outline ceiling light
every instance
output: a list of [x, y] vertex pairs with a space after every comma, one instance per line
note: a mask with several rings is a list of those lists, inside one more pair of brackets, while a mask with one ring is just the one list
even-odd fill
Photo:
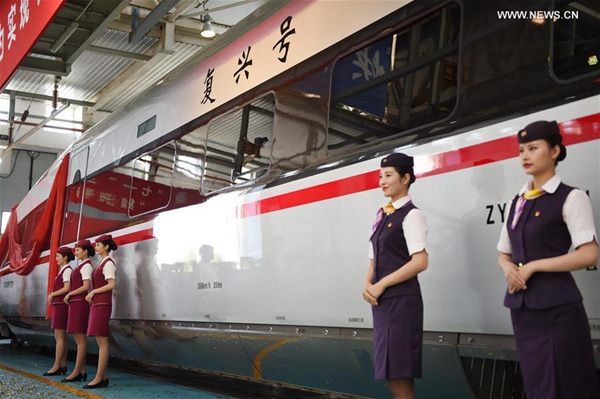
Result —
[[71, 22], [63, 31], [50, 47], [50, 51], [55, 54], [73, 34], [77, 30], [79, 26], [79, 22]]
[[201, 32], [201, 36], [205, 38], [211, 38], [215, 37], [216, 34], [214, 28], [212, 24], [212, 19], [209, 14], [206, 14], [203, 18], [203, 20], [204, 24]]

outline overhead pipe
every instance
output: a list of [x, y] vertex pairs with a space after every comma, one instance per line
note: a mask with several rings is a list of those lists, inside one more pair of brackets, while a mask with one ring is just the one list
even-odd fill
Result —
[[31, 136], [39, 130], [45, 127], [48, 122], [56, 118], [59, 114], [70, 106], [70, 104], [68, 101], [64, 103], [63, 102], [62, 106], [52, 112], [50, 116], [47, 117], [29, 131], [19, 138], [13, 142], [8, 145], [7, 148], [2, 151], [2, 155], [0, 157], [5, 153], [11, 150]]
[[14, 128], [15, 111], [16, 99], [16, 95], [14, 91], [10, 91], [10, 101], [8, 119], [9, 127], [8, 142], [12, 141]]
[[53, 109], [56, 110], [58, 102], [58, 83], [60, 82], [61, 78], [60, 76], [55, 76], [54, 85], [53, 95], [52, 104]]
[[245, 5], [256, 2], [260, 0], [244, 0], [239, 2], [215, 7], [210, 9], [205, 9], [201, 11], [191, 13], [182, 15], [175, 20], [184, 19], [189, 19], [218, 11], [221, 11], [227, 9]]
[[[65, 131], [77, 133], [82, 133], [86, 131], [86, 129], [80, 129], [65, 127], [49, 125], [45, 126], [50, 129], [64, 130]], [[37, 123], [30, 122], [26, 122], [16, 121], [14, 123], [15, 125], [32, 126], [37, 126]], [[8, 119], [0, 119], [0, 123], [8, 123]], [[81, 124], [80, 122], [76, 122], [66, 121], [69, 123], [74, 123]], [[56, 121], [64, 121], [66, 120], [62, 120], [56, 119]]]

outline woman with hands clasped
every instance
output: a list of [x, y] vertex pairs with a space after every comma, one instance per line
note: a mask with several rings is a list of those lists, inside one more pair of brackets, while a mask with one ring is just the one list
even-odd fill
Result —
[[115, 264], [109, 255], [110, 251], [117, 249], [117, 245], [112, 239], [112, 235], [106, 234], [97, 238], [95, 244], [96, 252], [102, 259], [100, 263], [93, 272], [92, 279], [93, 289], [85, 298], [91, 306], [91, 311], [87, 333], [88, 336], [95, 336], [99, 347], [98, 367], [96, 376], [91, 382], [83, 387], [86, 389], [103, 388], [108, 387], [109, 383], [108, 374], [109, 344], [108, 340], [109, 334], [109, 323], [112, 310], [112, 292], [115, 287], [115, 277], [116, 269]]
[[87, 347], [86, 335], [90, 306], [85, 300], [90, 284], [90, 279], [93, 268], [90, 259], [95, 253], [89, 240], [79, 240], [75, 246], [75, 257], [82, 262], [72, 272], [70, 278], [70, 292], [64, 297], [64, 302], [69, 305], [68, 314], [67, 333], [74, 334], [75, 341], [77, 345], [77, 354], [75, 367], [70, 375], [60, 382], [75, 382], [87, 380], [87, 374], [85, 371]]
[[395, 398], [415, 398], [414, 378], [422, 378], [423, 306], [420, 287], [417, 275], [428, 267], [428, 255], [426, 251], [427, 237], [427, 225], [424, 213], [413, 204], [408, 192], [410, 186], [415, 180], [413, 168], [413, 158], [401, 153], [393, 153], [381, 160], [380, 183], [384, 196], [390, 198], [390, 202], [378, 211], [371, 238], [370, 264], [367, 273], [363, 298], [372, 305], [375, 375], [376, 379], [387, 380], [389, 388]]
[[43, 373], [44, 376], [50, 376], [63, 375], [67, 373], [66, 361], [68, 348], [66, 332], [68, 317], [68, 305], [63, 301], [70, 288], [70, 277], [72, 270], [69, 264], [75, 258], [71, 248], [64, 246], [56, 249], [56, 261], [60, 269], [54, 280], [53, 286], [53, 290], [48, 297], [48, 301], [52, 307], [51, 327], [54, 331], [56, 343], [55, 354], [55, 362], [52, 368], [48, 371]]
[[[511, 316], [527, 399], [580, 398], [596, 398], [600, 396], [588, 320], [582, 301], [582, 296], [570, 272], [598, 264], [598, 246], [590, 200], [584, 192], [564, 184], [556, 173], [556, 165], [567, 157], [557, 122], [538, 121], [530, 124], [518, 133], [521, 164], [526, 174], [532, 177], [512, 202], [497, 248], [501, 252], [498, 262], [508, 284], [504, 305], [511, 309]], [[571, 245], [575, 251], [569, 252]]]

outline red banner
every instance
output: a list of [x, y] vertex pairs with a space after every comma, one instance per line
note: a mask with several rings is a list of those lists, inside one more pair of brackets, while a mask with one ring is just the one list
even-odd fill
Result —
[[38, 39], [66, 0], [0, 0], [0, 89], [2, 89], [16, 70], [19, 64], [27, 55]]
[[[55, 261], [56, 251], [58, 247], [62, 226], [64, 212], [65, 192], [69, 162], [68, 152], [62, 160], [55, 176], [43, 214], [34, 228], [31, 239], [33, 245], [30, 253], [25, 253], [26, 249], [20, 245], [19, 230], [16, 211], [17, 206], [13, 207], [6, 229], [0, 240], [0, 260], [4, 261], [8, 255], [10, 262], [10, 271], [20, 275], [28, 275], [39, 262], [42, 247], [50, 233], [51, 248], [49, 258], [48, 289], [48, 295], [52, 290], [53, 282], [58, 270], [58, 266]], [[46, 314], [47, 318], [51, 318], [51, 307], [47, 304]], [[7, 274], [8, 270], [4, 269], [2, 274]]]

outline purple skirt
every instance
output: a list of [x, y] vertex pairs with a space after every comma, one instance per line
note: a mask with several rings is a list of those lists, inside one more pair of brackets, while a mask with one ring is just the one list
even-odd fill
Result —
[[523, 307], [511, 310], [511, 315], [515, 337], [527, 399], [582, 398], [598, 398], [600, 394], [588, 321], [583, 305], [580, 301], [540, 310], [534, 310]]
[[86, 334], [89, 315], [90, 307], [87, 301], [83, 300], [75, 301], [71, 300], [68, 307], [68, 312], [67, 333], [71, 334], [80, 333]]
[[373, 334], [374, 350], [375, 380], [388, 380], [405, 378], [421, 378], [422, 374], [423, 319], [423, 304], [421, 296], [407, 295], [382, 299], [377, 306], [372, 307], [373, 317]]
[[60, 329], [67, 329], [68, 313], [68, 306], [65, 304], [52, 304], [52, 310], [51, 327], [53, 330]]
[[109, 337], [109, 323], [111, 315], [112, 309], [112, 305], [100, 305], [98, 306], [92, 306], [91, 309], [89, 323], [87, 330], [87, 336], [100, 336]]

